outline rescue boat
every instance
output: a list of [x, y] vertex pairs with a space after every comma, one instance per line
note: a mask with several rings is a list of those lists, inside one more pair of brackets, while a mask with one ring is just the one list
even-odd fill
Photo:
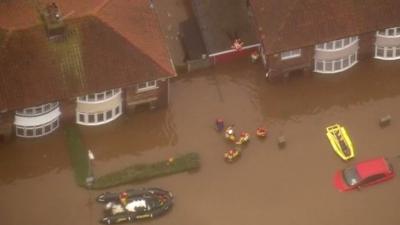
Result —
[[[173, 205], [173, 197], [172, 193], [158, 188], [145, 188], [147, 189], [130, 190], [123, 192], [124, 196], [120, 193], [113, 193], [107, 192], [100, 195], [96, 198], [97, 202], [106, 203], [106, 207], [104, 211], [104, 217], [99, 221], [104, 224], [113, 224], [125, 222], [131, 222], [147, 218], [152, 218], [160, 216], [166, 213]], [[121, 195], [125, 198], [122, 202]]]
[[238, 145], [239, 145], [243, 144], [248, 143], [250, 138], [250, 134], [246, 132], [241, 132], [241, 133], [238, 140], [234, 143]]
[[263, 138], [267, 136], [267, 129], [262, 127], [260, 127], [256, 129], [256, 134], [258, 137]]
[[239, 158], [240, 156], [240, 151], [236, 149], [232, 149], [228, 150], [228, 151], [224, 153], [224, 157], [227, 162], [233, 162]]
[[326, 134], [334, 150], [339, 156], [341, 158], [346, 161], [354, 157], [355, 155], [353, 145], [351, 140], [345, 128], [339, 124], [335, 124], [326, 128], [327, 133]]

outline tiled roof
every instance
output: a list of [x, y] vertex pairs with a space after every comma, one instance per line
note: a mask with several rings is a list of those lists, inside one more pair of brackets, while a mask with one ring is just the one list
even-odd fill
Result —
[[175, 73], [169, 60], [168, 52], [164, 44], [163, 36], [154, 11], [150, 8], [147, 0], [113, 0], [109, 1], [88, 1], [93, 2], [105, 2], [95, 9], [91, 10], [91, 14], [65, 21], [68, 27], [67, 38], [65, 42], [49, 42], [42, 24], [12, 31], [0, 47], [0, 109], [14, 109], [36, 105], [64, 98], [69, 98], [113, 88], [130, 86], [140, 82], [174, 76]]
[[73, 18], [81, 17], [94, 12], [104, 5], [104, 4], [110, 0], [42, 0], [38, 1], [16, 0], [10, 0], [6, 1], [0, 1], [0, 27], [7, 29], [22, 29], [34, 26], [39, 24], [40, 20], [37, 12], [37, 8], [42, 7], [48, 3], [56, 3], [62, 11], [63, 16], [65, 16], [70, 19]]
[[400, 0], [291, 0], [250, 0], [257, 24], [257, 30], [266, 50], [267, 54], [298, 48], [362, 33], [374, 31], [389, 27], [400, 26]]
[[192, 7], [202, 34], [208, 53], [211, 54], [231, 49], [234, 39], [239, 38], [243, 41], [245, 46], [258, 43], [256, 35], [254, 33], [248, 13], [246, 1], [242, 0], [192, 0]]

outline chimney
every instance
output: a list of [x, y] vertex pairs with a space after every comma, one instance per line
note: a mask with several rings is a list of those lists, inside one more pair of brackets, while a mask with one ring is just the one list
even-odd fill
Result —
[[61, 17], [61, 12], [58, 6], [53, 2], [54, 3], [48, 3], [42, 12], [41, 15], [44, 22], [48, 37], [51, 40], [55, 39], [59, 39], [63, 37], [65, 32], [65, 27], [62, 16]]

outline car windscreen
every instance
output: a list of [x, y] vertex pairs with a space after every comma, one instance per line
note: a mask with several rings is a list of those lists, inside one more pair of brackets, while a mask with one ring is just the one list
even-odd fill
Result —
[[360, 182], [360, 177], [357, 171], [354, 167], [350, 167], [352, 168], [348, 168], [344, 169], [343, 173], [344, 177], [345, 180], [348, 185], [353, 186]]

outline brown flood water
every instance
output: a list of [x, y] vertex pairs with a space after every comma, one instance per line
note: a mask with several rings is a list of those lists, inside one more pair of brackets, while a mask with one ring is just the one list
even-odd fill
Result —
[[[332, 187], [332, 177], [335, 170], [365, 159], [383, 155], [391, 158], [398, 173], [400, 172], [400, 161], [394, 158], [400, 154], [398, 132], [400, 125], [400, 63], [374, 61], [361, 62], [349, 71], [336, 75], [318, 75], [311, 77], [300, 77], [281, 82], [271, 83], [265, 80], [261, 65], [255, 65], [244, 60], [187, 75], [171, 82], [171, 101], [168, 108], [151, 111], [139, 110], [135, 113], [127, 113], [112, 124], [101, 127], [91, 128], [82, 127], [84, 142], [95, 154], [94, 170], [97, 175], [135, 163], [155, 161], [181, 153], [195, 151], [200, 153], [202, 166], [197, 173], [184, 173], [111, 189], [116, 192], [128, 188], [157, 186], [171, 191], [176, 195], [174, 208], [164, 217], [141, 223], [145, 224], [236, 225], [250, 224], [299, 225], [375, 225], [379, 224], [400, 225], [400, 178], [359, 191], [340, 193]], [[59, 129], [56, 133], [38, 140], [17, 140], [0, 146], [0, 192], [2, 196], [0, 207], [0, 225], [84, 225], [97, 224], [102, 212], [102, 206], [95, 203], [94, 198], [101, 191], [87, 191], [75, 185], [66, 150], [63, 130]], [[237, 129], [251, 132], [252, 137], [240, 160], [230, 165], [223, 161], [223, 152], [231, 147], [213, 128], [215, 117], [222, 117], [228, 123], [235, 124]], [[325, 127], [336, 122], [345, 125], [351, 135], [356, 151], [356, 158], [351, 162], [343, 162], [333, 152], [325, 134]], [[255, 127], [266, 125], [270, 131], [270, 135], [264, 142], [254, 137]], [[394, 118], [391, 125], [383, 129], [378, 126], [379, 118], [389, 114]], [[276, 139], [283, 134], [287, 140], [286, 149], [279, 150]]]

